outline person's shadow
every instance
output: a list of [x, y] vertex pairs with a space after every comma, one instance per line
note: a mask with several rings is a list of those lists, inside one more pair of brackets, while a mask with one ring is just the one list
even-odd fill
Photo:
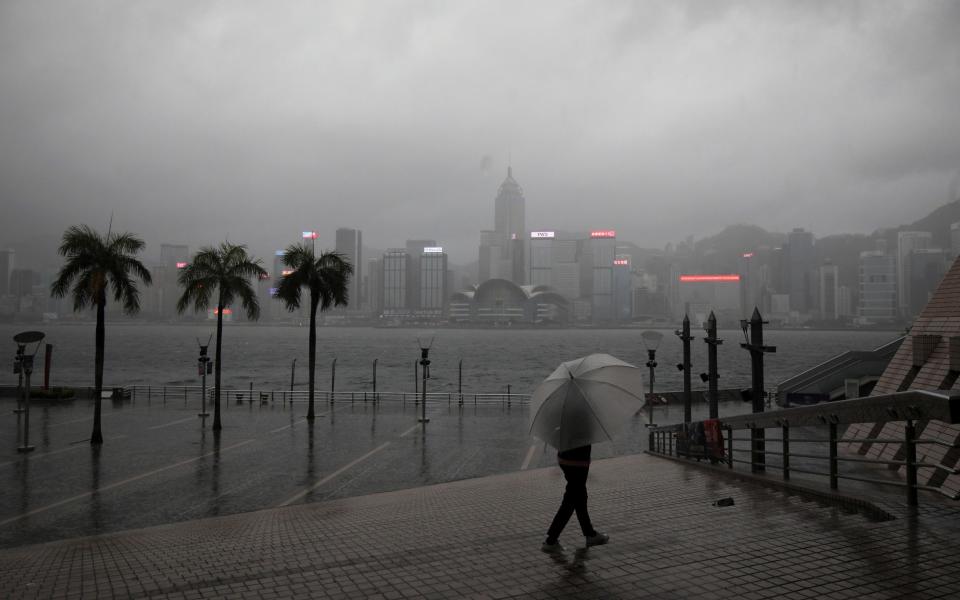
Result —
[[588, 547], [580, 547], [575, 549], [572, 556], [568, 556], [565, 552], [559, 553], [554, 553], [550, 554], [551, 559], [559, 566], [571, 573], [582, 574], [586, 567], [585, 563], [590, 557]]

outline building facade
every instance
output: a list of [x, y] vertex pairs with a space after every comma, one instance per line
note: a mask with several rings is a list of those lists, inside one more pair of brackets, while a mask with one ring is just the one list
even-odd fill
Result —
[[912, 252], [916, 250], [922, 250], [930, 248], [932, 244], [932, 233], [923, 231], [900, 231], [897, 236], [896, 267], [897, 295], [897, 306], [900, 315], [906, 317], [910, 314], [912, 302], [910, 296], [910, 283], [911, 279], [910, 268], [910, 257]]
[[335, 233], [335, 250], [349, 262], [353, 269], [353, 273], [348, 284], [348, 308], [353, 309], [360, 309], [363, 304], [363, 292], [362, 285], [363, 279], [362, 234], [360, 230], [348, 228], [338, 228]]
[[858, 318], [864, 323], [887, 322], [897, 318], [897, 301], [896, 261], [894, 257], [879, 250], [861, 252], [859, 262], [859, 293]]

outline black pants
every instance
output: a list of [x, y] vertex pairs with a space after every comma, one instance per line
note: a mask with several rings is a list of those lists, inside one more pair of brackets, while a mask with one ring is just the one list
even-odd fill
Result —
[[552, 542], [556, 541], [575, 510], [584, 537], [585, 536], [593, 536], [595, 532], [591, 524], [587, 508], [587, 498], [586, 481], [590, 467], [579, 467], [560, 465], [567, 483], [561, 504], [548, 530], [547, 539]]

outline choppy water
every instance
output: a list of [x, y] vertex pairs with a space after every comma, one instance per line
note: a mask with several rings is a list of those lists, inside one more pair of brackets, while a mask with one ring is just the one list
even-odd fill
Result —
[[[637, 365], [647, 362], [640, 330], [453, 330], [419, 331], [410, 329], [324, 328], [318, 329], [317, 388], [329, 390], [332, 360], [336, 358], [336, 390], [370, 390], [373, 359], [378, 359], [378, 391], [414, 390], [414, 362], [419, 358], [418, 339], [427, 340], [433, 335], [429, 391], [457, 391], [459, 362], [463, 360], [463, 392], [504, 392], [508, 383], [516, 394], [528, 393], [561, 362], [596, 352], [606, 352]], [[204, 341], [216, 329], [212, 326], [108, 323], [105, 382], [114, 385], [199, 385], [196, 367], [198, 337]], [[296, 387], [303, 388], [307, 380], [307, 329], [302, 327], [227, 325], [224, 331], [223, 384], [227, 387], [247, 387], [251, 381], [259, 389], [286, 389], [289, 385], [292, 360], [296, 359]], [[855, 331], [773, 330], [766, 332], [766, 342], [777, 346], [777, 352], [766, 357], [766, 380], [770, 386], [841, 351], [871, 349], [897, 337], [895, 332]], [[54, 345], [51, 384], [93, 385], [94, 325], [58, 324], [35, 326], [48, 334], [45, 341]], [[725, 343], [719, 347], [720, 386], [729, 387], [749, 386], [749, 354], [739, 347], [744, 334], [736, 329], [719, 332]], [[662, 330], [664, 337], [658, 352], [657, 389], [680, 389], [681, 375], [674, 365], [682, 360], [680, 340], [669, 330]], [[702, 331], [694, 331], [693, 360], [695, 374], [706, 370], [706, 349]], [[11, 336], [31, 326], [0, 325], [0, 338], [7, 339], [11, 364], [15, 348]], [[0, 383], [16, 383], [11, 368]]]

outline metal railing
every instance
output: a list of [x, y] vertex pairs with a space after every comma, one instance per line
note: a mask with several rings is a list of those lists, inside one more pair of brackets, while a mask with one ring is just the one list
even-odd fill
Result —
[[[753, 472], [763, 472], [768, 468], [781, 470], [783, 481], [790, 481], [791, 472], [826, 477], [832, 490], [837, 490], [841, 479], [905, 488], [907, 504], [917, 506], [919, 490], [933, 491], [960, 500], [960, 494], [950, 494], [939, 487], [918, 484], [918, 470], [933, 469], [952, 475], [960, 474], [960, 470], [943, 464], [917, 460], [918, 445], [937, 445], [951, 449], [960, 448], [940, 440], [923, 438], [917, 435], [917, 422], [935, 420], [950, 424], [960, 424], [960, 395], [950, 395], [928, 391], [912, 390], [810, 406], [721, 418], [714, 423], [703, 422], [655, 427], [649, 431], [649, 452], [656, 454], [724, 463], [732, 470], [735, 464], [749, 465]], [[838, 426], [879, 422], [903, 422], [904, 436], [898, 439], [869, 438], [841, 438], [838, 433]], [[839, 454], [838, 447], [840, 443], [871, 444], [902, 443], [902, 450], [892, 459]], [[840, 467], [843, 463], [884, 465], [905, 471], [905, 481], [883, 479], [842, 472]], [[715, 426], [727, 437], [722, 442], [714, 435], [712, 441], [693, 439], [691, 432], [714, 429]], [[780, 429], [780, 438], [766, 437], [766, 430]], [[816, 464], [826, 461], [827, 470], [807, 466], [811, 460]], [[751, 431], [750, 437], [734, 437], [733, 432], [744, 430]], [[803, 438], [790, 434], [797, 428], [803, 428]], [[826, 437], [808, 432], [826, 428]], [[790, 463], [792, 458], [805, 460], [801, 467]], [[817, 445], [826, 447], [826, 455], [816, 453]], [[776, 442], [776, 449], [766, 449], [767, 442]], [[791, 450], [792, 444], [801, 444], [801, 451]], [[769, 456], [779, 462], [766, 461]]]
[[[291, 390], [257, 389], [250, 388], [221, 388], [221, 400], [226, 403], [243, 404], [247, 403], [259, 405], [305, 403], [309, 401], [309, 391], [300, 389]], [[314, 390], [315, 402], [340, 403], [379, 403], [384, 402], [419, 405], [423, 392], [363, 391], [344, 391]], [[468, 405], [498, 405], [507, 406], [528, 404], [530, 396], [526, 394], [506, 393], [482, 393], [428, 392], [425, 399], [427, 404]], [[202, 400], [202, 386], [161, 386], [135, 385], [122, 388], [124, 399], [170, 402], [180, 401], [185, 403]], [[208, 402], [214, 398], [214, 390], [210, 387], [206, 389]]]

